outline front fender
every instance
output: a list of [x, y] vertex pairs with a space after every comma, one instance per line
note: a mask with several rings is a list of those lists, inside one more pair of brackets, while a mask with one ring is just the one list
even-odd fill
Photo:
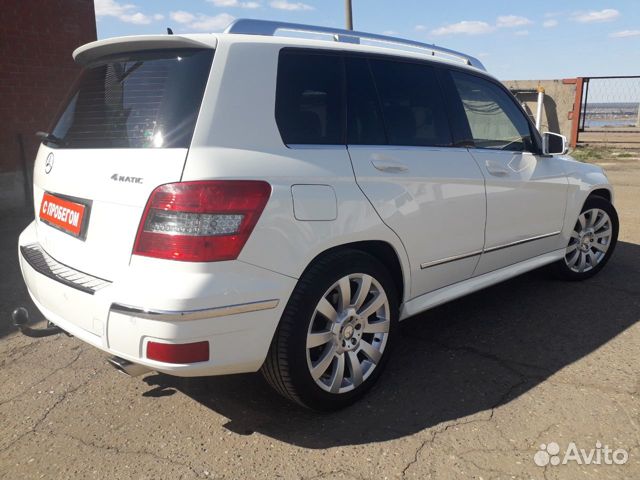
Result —
[[588, 197], [594, 192], [598, 190], [604, 190], [608, 192], [612, 203], [614, 199], [614, 191], [603, 169], [599, 166], [577, 161], [569, 156], [558, 157], [563, 163], [567, 176], [569, 187], [563, 234], [566, 238], [567, 242], [584, 204]]

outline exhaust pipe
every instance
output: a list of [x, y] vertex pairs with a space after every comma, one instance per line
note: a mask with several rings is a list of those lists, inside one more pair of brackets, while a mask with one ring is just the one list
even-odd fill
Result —
[[152, 371], [152, 369], [143, 365], [137, 364], [116, 356], [112, 356], [106, 361], [119, 371], [129, 376], [134, 377], [139, 376]]

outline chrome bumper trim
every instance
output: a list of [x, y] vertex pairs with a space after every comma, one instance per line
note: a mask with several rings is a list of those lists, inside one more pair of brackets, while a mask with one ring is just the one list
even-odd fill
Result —
[[239, 314], [271, 309], [275, 308], [279, 304], [279, 300], [274, 299], [268, 300], [225, 306], [199, 310], [173, 311], [146, 309], [118, 303], [112, 303], [110, 311], [121, 314], [131, 316], [148, 319], [163, 321], [194, 320]]

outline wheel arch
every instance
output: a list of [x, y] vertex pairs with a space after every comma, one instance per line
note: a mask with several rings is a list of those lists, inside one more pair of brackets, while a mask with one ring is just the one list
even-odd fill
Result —
[[577, 218], [588, 200], [595, 197], [604, 199], [613, 204], [614, 202], [614, 193], [611, 185], [607, 183], [606, 177], [599, 171], [590, 173], [591, 177], [589, 183], [585, 179], [576, 181], [570, 177], [570, 187], [562, 232], [564, 240], [568, 242], [569, 237]]
[[403, 303], [405, 299], [405, 294], [409, 292], [409, 272], [404, 270], [399, 254], [391, 244], [382, 240], [367, 240], [365, 241], [357, 241], [338, 245], [327, 249], [319, 253], [312, 259], [304, 270], [303, 275], [307, 272], [312, 265], [323, 258], [334, 253], [347, 250], [354, 250], [369, 254], [382, 262], [385, 267], [389, 270], [398, 291], [398, 302]]
[[603, 198], [611, 203], [613, 202], [613, 195], [611, 190], [607, 188], [599, 187], [598, 187], [589, 192], [589, 193], [585, 201], [595, 196]]

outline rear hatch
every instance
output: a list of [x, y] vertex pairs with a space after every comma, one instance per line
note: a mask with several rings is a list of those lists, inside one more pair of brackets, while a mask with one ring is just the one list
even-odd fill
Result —
[[114, 53], [110, 44], [109, 55], [93, 58], [86, 66], [38, 153], [34, 171], [34, 196], [38, 241], [48, 254], [60, 262], [83, 272], [113, 281], [129, 264], [133, 245], [143, 210], [151, 192], [159, 185], [180, 180], [211, 67], [214, 49], [208, 48], [164, 48]]

